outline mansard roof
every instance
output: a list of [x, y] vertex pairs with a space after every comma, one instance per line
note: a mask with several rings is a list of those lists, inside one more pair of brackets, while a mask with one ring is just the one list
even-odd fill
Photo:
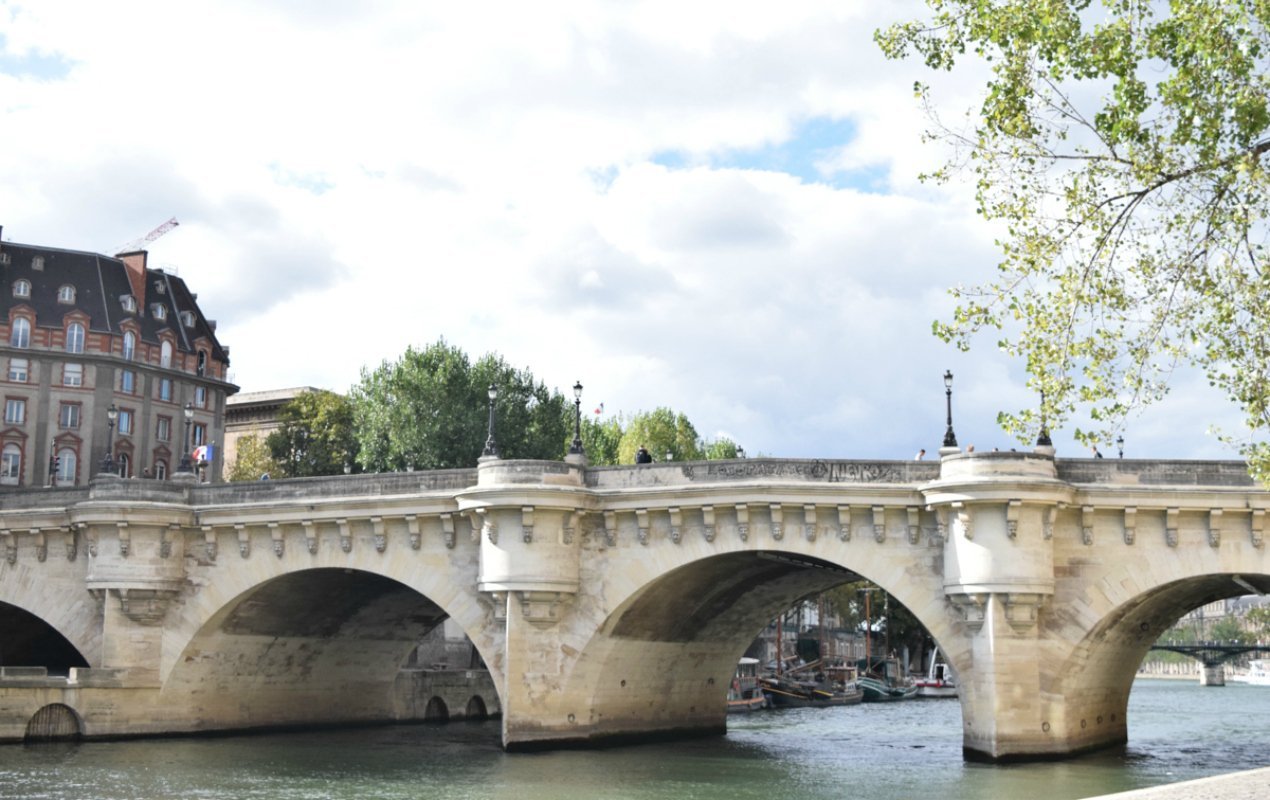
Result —
[[[36, 327], [62, 328], [66, 314], [78, 309], [87, 316], [89, 331], [121, 335], [123, 322], [135, 321], [141, 341], [158, 344], [161, 332], [171, 331], [178, 351], [192, 353], [196, 351], [195, 343], [200, 337], [208, 340], [211, 358], [228, 364], [228, 351], [216, 339], [214, 325], [201, 312], [194, 295], [180, 277], [161, 270], [145, 269], [145, 296], [135, 296], [127, 266], [121, 258], [88, 252], [0, 241], [0, 319], [6, 319], [13, 306], [26, 305], [34, 309]], [[30, 297], [14, 297], [13, 284], [20, 279], [26, 279], [31, 285]], [[73, 304], [58, 302], [59, 287], [70, 285], [76, 289]], [[121, 298], [129, 295], [136, 297], [137, 310], [131, 314], [124, 309]], [[183, 311], [193, 312], [194, 326], [185, 326], [180, 319]], [[165, 319], [156, 319], [151, 308], [160, 303], [165, 309]], [[42, 269], [35, 268], [38, 259], [42, 259]], [[136, 254], [144, 260], [144, 251]]]

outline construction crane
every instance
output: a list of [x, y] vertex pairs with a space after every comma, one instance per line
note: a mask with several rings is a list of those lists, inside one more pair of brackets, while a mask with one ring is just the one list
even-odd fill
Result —
[[119, 247], [114, 250], [115, 254], [119, 254], [136, 251], [144, 248], [144, 246], [158, 239], [180, 224], [174, 216], [144, 236], [138, 239], [133, 240]]

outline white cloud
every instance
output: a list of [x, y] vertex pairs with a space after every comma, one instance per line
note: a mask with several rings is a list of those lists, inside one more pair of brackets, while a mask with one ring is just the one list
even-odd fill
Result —
[[[233, 375], [246, 391], [309, 383], [344, 390], [363, 368], [443, 336], [474, 355], [493, 350], [559, 388], [583, 380], [589, 406], [603, 401], [610, 413], [667, 405], [686, 412], [701, 431], [726, 431], [754, 454], [908, 457], [921, 445], [933, 451], [943, 433], [943, 368], [957, 371], [957, 428], [963, 443], [1009, 446], [992, 424], [997, 408], [1028, 403], [1020, 372], [984, 343], [967, 357], [930, 337], [930, 321], [951, 308], [943, 287], [989, 273], [996, 259], [991, 232], [976, 220], [966, 187], [931, 188], [915, 181], [940, 155], [919, 141], [924, 120], [910, 92], [919, 67], [885, 62], [870, 39], [874, 27], [918, 12], [914, 2], [602, 2], [451, 4], [234, 1], [199, 7], [139, 0], [109, 4], [60, 0], [0, 4], [8, 54], [38, 53], [70, 66], [64, 77], [0, 74], [0, 223], [14, 240], [101, 251], [134, 238], [174, 215], [183, 225], [152, 246], [152, 259], [179, 268], [233, 350]], [[762, 160], [764, 151], [797, 152], [805, 122], [844, 120], [856, 135], [814, 153], [825, 180], [813, 184]], [[1169, 436], [1171, 425], [1143, 426], [1137, 452], [1166, 455], [1213, 451], [1201, 433]], [[970, 102], [965, 87], [940, 78], [955, 113]], [[683, 158], [682, 169], [655, 163], [666, 152]]]

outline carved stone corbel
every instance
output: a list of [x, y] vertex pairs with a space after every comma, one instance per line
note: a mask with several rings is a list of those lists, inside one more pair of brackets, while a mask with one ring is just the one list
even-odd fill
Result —
[[1178, 522], [1180, 510], [1177, 508], [1170, 508], [1166, 510], [1166, 542], [1169, 547], [1176, 547], [1178, 544]]
[[36, 528], [29, 530], [34, 540], [37, 559], [38, 563], [45, 563], [47, 556], [47, 547], [45, 534], [41, 529]]
[[351, 533], [351, 525], [347, 519], [337, 519], [336, 521], [339, 531], [340, 546], [342, 551], [350, 554], [353, 543]]
[[181, 526], [177, 524], [169, 524], [166, 534], [160, 531], [160, 557], [165, 559], [171, 557], [172, 543], [182, 537], [181, 530]]
[[[404, 516], [407, 529], [409, 547], [413, 550], [418, 550], [421, 548], [422, 536], [419, 523], [418, 516], [413, 514]], [[450, 531], [452, 539], [453, 533], [452, 521]], [[442, 517], [449, 517], [448, 513]]]
[[470, 531], [470, 541], [474, 544], [479, 544], [483, 525], [482, 516], [476, 509], [466, 511], [463, 515], [468, 522]]
[[967, 626], [976, 631], [981, 629], [986, 618], [987, 606], [990, 595], [986, 593], [975, 593], [971, 594], [955, 594], [947, 597], [960, 612]]
[[771, 524], [771, 535], [774, 540], [779, 541], [783, 539], [783, 507], [779, 504], [770, 504]]
[[915, 506], [910, 506], [906, 507], [908, 540], [910, 545], [917, 545], [920, 540], [920, 509]]
[[1222, 523], [1223, 509], [1210, 509], [1209, 514], [1209, 527], [1208, 538], [1210, 546], [1216, 548], [1220, 546], [1222, 534]]
[[572, 545], [575, 537], [575, 531], [585, 518], [587, 512], [580, 510], [574, 510], [565, 513], [562, 521], [561, 538], [562, 545]]
[[748, 504], [737, 504], [735, 508], [737, 516], [737, 523], [738, 535], [742, 542], [748, 541], [749, 525]]
[[204, 549], [206, 559], [210, 562], [215, 562], [218, 554], [218, 545], [214, 527], [209, 525], [205, 525], [200, 528], [204, 535]]
[[1012, 628], [1021, 633], [1033, 628], [1037, 623], [1039, 608], [1044, 599], [1043, 595], [1032, 593], [1007, 593], [1003, 595], [1005, 616]]
[[88, 554], [90, 558], [96, 558], [98, 554], [98, 545], [97, 538], [91, 528], [84, 528], [87, 530], [86, 539], [86, 543]]
[[1056, 519], [1060, 506], [1056, 505], [1047, 507], [1043, 512], [1042, 529], [1043, 539], [1047, 541], [1053, 539]]
[[615, 547], [616, 543], [617, 529], [616, 512], [606, 510], [603, 514], [603, 537], [607, 547]]
[[271, 522], [267, 524], [270, 532], [270, 536], [272, 544], [272, 549], [276, 556], [280, 558], [284, 556], [285, 544], [283, 536], [283, 532], [279, 524], [275, 522]]
[[1252, 545], [1256, 548], [1262, 548], [1264, 544], [1264, 527], [1265, 511], [1261, 509], [1255, 509], [1251, 511], [1250, 530], [1250, 536]]
[[716, 525], [713, 505], [702, 506], [703, 526], [704, 535], [707, 542], [713, 542], [716, 534]]
[[524, 506], [521, 510], [522, 541], [526, 544], [531, 544], [534, 539], [534, 512], [535, 510], [533, 506]]
[[851, 528], [852, 523], [850, 506], [838, 506], [837, 510], [839, 526], [839, 533], [838, 537], [840, 541], [847, 542], [851, 540], [852, 533]]
[[117, 522], [116, 525], [118, 533], [119, 550], [120, 556], [125, 558], [129, 555], [130, 549], [130, 533], [127, 522]]
[[508, 602], [508, 592], [496, 591], [487, 593], [489, 600], [492, 620], [496, 623], [506, 623]]
[[935, 544], [941, 544], [948, 540], [948, 509], [943, 506], [933, 507], [927, 505], [927, 511], [933, 511], [935, 516], [936, 524], [932, 538]]
[[381, 553], [385, 552], [387, 540], [386, 535], [386, 526], [383, 517], [371, 517], [370, 522], [372, 526], [373, 543], [377, 552]]
[[64, 536], [65, 547], [67, 560], [72, 562], [76, 560], [77, 556], [77, 541], [76, 526], [73, 525], [62, 529]]
[[1124, 528], [1124, 541], [1126, 545], [1133, 545], [1136, 540], [1136, 515], [1137, 509], [1134, 507], [1128, 507], [1124, 509], [1124, 518], [1123, 522]]
[[973, 517], [970, 509], [963, 503], [959, 502], [955, 502], [950, 504], [955, 517], [956, 527], [959, 527], [963, 537], [968, 540], [974, 540], [974, 534]]
[[539, 591], [515, 591], [515, 595], [520, 604], [522, 618], [527, 622], [538, 628], [547, 628], [556, 624], [560, 619], [563, 604], [573, 599], [571, 594], [561, 592]]
[[1010, 539], [1016, 539], [1018, 535], [1019, 518], [1022, 505], [1020, 500], [1014, 499], [1008, 501], [1006, 508], [1007, 530], [1007, 534]]
[[318, 549], [318, 540], [316, 534], [316, 527], [314, 521], [310, 520], [302, 520], [301, 524], [303, 528], [307, 549], [310, 554], [316, 554]]
[[885, 517], [886, 511], [885, 507], [879, 506], [875, 506], [871, 508], [872, 518], [872, 524], [875, 541], [880, 544], [884, 542], [886, 538], [886, 530]]
[[649, 530], [648, 511], [645, 509], [636, 509], [636, 517], [638, 532], [638, 540], [641, 545], [647, 545], [649, 540]]
[[495, 545], [498, 543], [499, 531], [498, 525], [492, 514], [488, 513], [488, 509], [478, 509], [481, 521], [481, 532], [490, 543]]
[[234, 526], [237, 536], [240, 554], [241, 557], [246, 558], [250, 556], [251, 549], [250, 544], [250, 535], [244, 524], [235, 524]]
[[[456, 533], [454, 519], [454, 515], [449, 513], [440, 515], [440, 520], [442, 528], [444, 546], [448, 549], [453, 549], [456, 545]], [[418, 532], [418, 522], [416, 518], [414, 535], [420, 535], [420, 543], [421, 541], [421, 536]], [[412, 547], [419, 550], [419, 544], [417, 546], [412, 538]]]
[[1082, 539], [1084, 545], [1091, 546], [1094, 542], [1094, 521], [1095, 511], [1093, 506], [1082, 506], [1081, 513], [1082, 523]]
[[111, 589], [108, 591], [118, 597], [122, 613], [139, 625], [150, 626], [158, 625], [164, 619], [171, 602], [179, 592], [172, 590], [138, 589]]
[[804, 536], [808, 542], [814, 542], [817, 537], [817, 510], [815, 505], [804, 505], [803, 509], [804, 515]]
[[680, 508], [676, 507], [672, 507], [668, 509], [670, 525], [670, 535], [671, 541], [675, 544], [680, 544], [682, 535], [682, 516]]

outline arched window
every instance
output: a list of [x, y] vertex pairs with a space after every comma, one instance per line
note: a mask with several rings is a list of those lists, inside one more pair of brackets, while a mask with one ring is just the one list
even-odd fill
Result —
[[58, 486], [75, 485], [77, 472], [77, 457], [73, 449], [67, 448], [63, 448], [57, 452], [58, 461], [57, 466], [56, 478]]
[[173, 351], [172, 344], [166, 340], [161, 343], [161, 354], [160, 363], [161, 367], [168, 368], [172, 367], [172, 359]]
[[21, 449], [17, 444], [9, 443], [0, 452], [0, 484], [9, 485], [16, 485], [20, 482], [21, 468]]
[[123, 336], [122, 347], [122, 355], [125, 360], [133, 360], [135, 357], [136, 341], [136, 337], [134, 333], [130, 331], [126, 331]]
[[85, 332], [84, 327], [80, 322], [72, 322], [67, 326], [66, 341], [66, 351], [70, 353], [82, 353], [84, 349]]
[[13, 296], [20, 298], [29, 298], [31, 291], [31, 283], [25, 279], [19, 279], [13, 283]]
[[121, 478], [128, 478], [131, 474], [131, 468], [129, 455], [126, 453], [120, 453], [116, 459], [116, 463], [118, 468], [118, 473]]
[[10, 342], [11, 346], [19, 348], [28, 348], [30, 344], [31, 325], [29, 320], [23, 317], [19, 317], [14, 320], [11, 331]]
[[62, 285], [58, 291], [58, 302], [65, 304], [72, 304], [75, 302], [76, 292], [75, 287], [71, 285]]
[[205, 350], [198, 350], [196, 374], [200, 376], [206, 375], [207, 353]]
[[167, 464], [165, 461], [159, 460], [155, 462], [155, 478], [159, 480], [167, 480]]

